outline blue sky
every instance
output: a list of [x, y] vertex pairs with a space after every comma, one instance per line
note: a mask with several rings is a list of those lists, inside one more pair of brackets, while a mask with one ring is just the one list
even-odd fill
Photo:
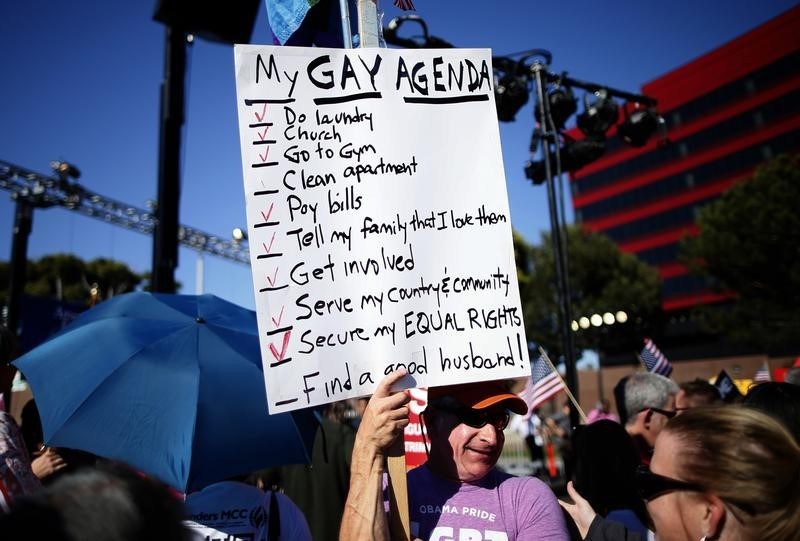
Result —
[[[0, 68], [3, 80], [0, 103], [0, 159], [47, 174], [51, 160], [61, 159], [74, 163], [82, 172], [81, 183], [92, 191], [142, 208], [157, 191], [159, 88], [163, 71], [164, 27], [151, 19], [156, 2], [30, 1], [5, 3], [0, 10]], [[499, 55], [541, 47], [553, 54], [551, 71], [637, 93], [641, 85], [715, 48], [792, 7], [797, 2], [785, 0], [676, 1], [655, 3], [629, 0], [609, 0], [605, 2], [466, 1], [416, 0], [417, 13], [427, 22], [430, 33], [461, 47], [487, 47]], [[197, 39], [189, 54], [186, 119], [183, 137], [181, 223], [222, 236], [246, 224], [237, 125], [232, 47]], [[36, 211], [28, 258], [69, 251], [83, 258], [110, 257], [123, 261], [139, 272], [150, 270], [151, 238], [58, 208]], [[540, 232], [549, 228], [545, 187], [531, 185], [522, 174], [533, 124], [530, 102], [512, 123], [501, 123], [500, 129], [513, 226], [530, 241], [538, 244]], [[204, 256], [204, 290], [251, 308], [255, 305], [248, 267], [209, 256]], [[0, 260], [9, 259], [14, 207], [5, 191], [0, 194]], [[182, 248], [176, 277], [186, 294], [196, 292], [197, 252]], [[262, 2], [251, 43], [270, 43], [265, 8]], [[385, 22], [401, 12], [384, 0]]]

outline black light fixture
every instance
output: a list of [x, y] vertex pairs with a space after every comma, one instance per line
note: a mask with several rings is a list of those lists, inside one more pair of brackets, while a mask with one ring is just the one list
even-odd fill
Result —
[[[550, 114], [556, 130], [562, 130], [566, 122], [577, 110], [577, 102], [570, 88], [557, 83], [555, 86], [547, 95]], [[537, 102], [536, 109], [536, 118], [540, 118], [539, 105]]]
[[617, 122], [619, 116], [618, 107], [610, 97], [605, 89], [600, 89], [594, 92], [595, 100], [590, 105], [588, 95], [584, 95], [585, 110], [577, 118], [577, 124], [581, 131], [588, 136], [597, 136], [602, 135], [613, 125]]
[[621, 139], [627, 144], [634, 147], [640, 147], [644, 146], [652, 135], [662, 126], [664, 122], [663, 118], [651, 109], [637, 109], [628, 114], [626, 110], [626, 119], [618, 127], [617, 132]]
[[80, 170], [75, 166], [67, 162], [61, 161], [54, 161], [50, 163], [51, 167], [62, 180], [70, 178], [77, 180], [81, 175]]
[[194, 2], [190, 0], [158, 0], [153, 19], [168, 26], [180, 29], [185, 32], [197, 35], [211, 41], [229, 44], [242, 43], [249, 43], [252, 35], [255, 22], [261, 2], [257, 0], [240, 0], [230, 3], [218, 1]]
[[[588, 136], [579, 140], [567, 139], [559, 151], [561, 170], [573, 172], [600, 158], [604, 154], [606, 147], [605, 136]], [[546, 172], [544, 160], [527, 161], [524, 170], [525, 176], [536, 185], [543, 184], [546, 179]], [[556, 165], [551, 157], [551, 170], [556, 171]]]
[[604, 135], [592, 135], [579, 140], [566, 141], [561, 151], [562, 169], [569, 171], [575, 171], [598, 159], [604, 154], [606, 147], [606, 141]]
[[535, 161], [529, 161], [525, 163], [524, 170], [525, 176], [535, 185], [540, 185], [544, 183], [546, 179], [546, 173], [544, 160], [537, 160]]
[[495, 87], [494, 91], [498, 120], [505, 122], [511, 122], [515, 120], [516, 113], [527, 103], [529, 94], [527, 79], [510, 73], [506, 73], [501, 76], [497, 76], [499, 71], [495, 70]]

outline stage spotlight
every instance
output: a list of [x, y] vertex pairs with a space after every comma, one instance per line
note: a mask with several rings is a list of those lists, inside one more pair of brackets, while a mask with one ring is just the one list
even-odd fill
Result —
[[577, 117], [577, 123], [582, 132], [587, 135], [602, 135], [613, 125], [617, 122], [619, 115], [617, 106], [612, 99], [608, 97], [608, 91], [601, 89], [594, 93], [595, 99], [590, 105], [588, 95], [584, 96], [585, 111]]
[[499, 77], [495, 76], [495, 97], [498, 120], [505, 122], [510, 122], [515, 120], [515, 115], [525, 104], [528, 100], [528, 93], [529, 95], [527, 80], [523, 77], [508, 74]]
[[652, 135], [657, 131], [662, 120], [660, 116], [654, 111], [650, 109], [640, 109], [626, 115], [625, 121], [619, 125], [617, 130], [618, 134], [626, 144], [636, 147], [640, 147], [644, 146]]
[[[551, 91], [547, 95], [550, 113], [556, 130], [562, 130], [566, 122], [577, 110], [577, 102], [570, 88], [558, 85]], [[540, 118], [539, 104], [536, 105], [536, 119]]]
[[80, 178], [81, 174], [80, 170], [72, 164], [62, 161], [52, 161], [51, 164], [51, 168], [57, 173], [60, 178], [64, 179], [71, 178], [76, 180]]
[[246, 231], [242, 229], [237, 227], [232, 230], [232, 237], [235, 242], [240, 242], [243, 240], [247, 240], [248, 236]]
[[606, 148], [605, 137], [602, 135], [593, 135], [580, 140], [570, 141], [565, 142], [561, 150], [562, 169], [568, 171], [575, 171], [600, 158], [604, 153]]
[[[561, 171], [575, 171], [598, 159], [604, 154], [606, 146], [604, 136], [595, 136], [577, 140], [567, 140], [559, 150]], [[546, 177], [545, 160], [527, 161], [524, 170], [525, 176], [536, 185], [544, 184]], [[555, 160], [552, 156], [550, 162], [552, 174], [557, 174]]]
[[543, 160], [539, 160], [535, 161], [528, 161], [525, 166], [524, 169], [525, 176], [535, 185], [539, 185], [544, 183], [546, 179], [546, 174], [545, 165]]

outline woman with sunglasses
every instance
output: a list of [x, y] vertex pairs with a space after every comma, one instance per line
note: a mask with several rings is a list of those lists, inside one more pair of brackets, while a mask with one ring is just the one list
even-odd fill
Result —
[[742, 541], [757, 540], [790, 541], [800, 539], [800, 448], [786, 429], [775, 420], [761, 412], [734, 406], [709, 407], [690, 410], [670, 420], [658, 437], [650, 468], [638, 472], [639, 489], [654, 523], [659, 541], [733, 540]]

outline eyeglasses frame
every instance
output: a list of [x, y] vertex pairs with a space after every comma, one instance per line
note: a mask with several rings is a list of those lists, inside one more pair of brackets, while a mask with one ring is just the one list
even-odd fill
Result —
[[[641, 465], [636, 469], [637, 491], [642, 499], [647, 502], [657, 498], [670, 492], [679, 491], [706, 492], [707, 489], [697, 484], [665, 476], [652, 472], [648, 466]], [[660, 489], [648, 491], [644, 489], [644, 484], [654, 482], [661, 485]]]
[[[435, 408], [453, 414], [461, 423], [473, 428], [480, 429], [488, 424], [492, 424], [495, 429], [501, 432], [507, 427], [510, 421], [510, 413], [508, 409], [504, 409], [500, 411], [494, 409], [488, 410], [477, 410], [466, 406], [454, 399], [448, 399], [451, 397], [444, 397], [429, 405]], [[493, 411], [496, 419], [498, 414], [503, 416], [503, 423], [497, 423], [493, 422], [488, 418]], [[478, 416], [482, 418], [479, 424], [474, 423], [470, 416]]]

